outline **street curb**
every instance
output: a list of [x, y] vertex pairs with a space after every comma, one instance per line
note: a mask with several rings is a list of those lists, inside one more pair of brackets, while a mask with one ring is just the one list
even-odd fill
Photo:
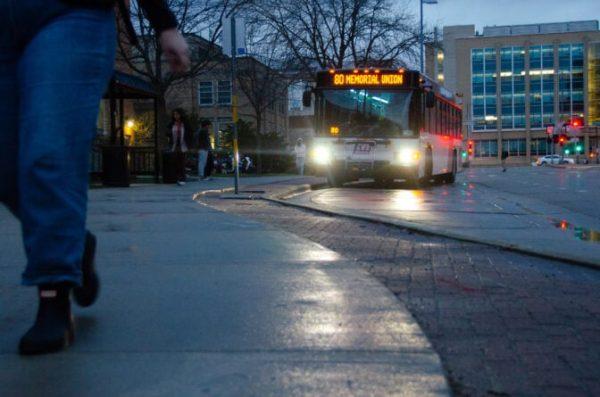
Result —
[[[280, 204], [285, 206], [299, 208], [334, 216], [339, 216], [351, 219], [365, 221], [415, 231], [429, 235], [440, 236], [466, 242], [476, 243], [542, 258], [566, 262], [572, 264], [594, 269], [600, 270], [600, 262], [593, 262], [586, 258], [574, 256], [567, 256], [557, 253], [552, 253], [495, 240], [491, 240], [483, 238], [476, 238], [455, 233], [449, 231], [439, 230], [425, 225], [421, 225], [406, 221], [385, 219], [375, 216], [371, 216], [351, 214], [324, 209], [296, 203], [292, 203], [281, 198], [282, 194], [278, 197], [270, 196], [263, 196], [262, 199], [268, 201]], [[304, 193], [317, 189], [307, 189]], [[294, 194], [300, 194], [299, 191]]]

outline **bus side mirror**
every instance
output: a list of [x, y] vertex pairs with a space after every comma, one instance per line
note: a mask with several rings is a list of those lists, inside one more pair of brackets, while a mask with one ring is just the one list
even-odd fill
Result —
[[312, 102], [312, 92], [311, 90], [307, 90], [303, 92], [302, 101], [304, 107], [310, 107]]
[[435, 105], [435, 93], [432, 91], [428, 91], [427, 90], [425, 100], [427, 109], [428, 108], [433, 108]]

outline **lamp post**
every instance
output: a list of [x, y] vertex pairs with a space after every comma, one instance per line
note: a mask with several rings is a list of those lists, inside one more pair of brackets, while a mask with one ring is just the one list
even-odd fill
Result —
[[424, 44], [423, 9], [423, 4], [436, 4], [439, 2], [436, 0], [420, 0], [420, 32], [419, 36], [420, 56], [420, 73], [424, 73]]

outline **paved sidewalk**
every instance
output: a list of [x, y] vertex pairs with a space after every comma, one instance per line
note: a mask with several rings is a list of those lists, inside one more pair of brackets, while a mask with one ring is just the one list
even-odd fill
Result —
[[0, 396], [57, 395], [115, 396], [192, 395], [448, 395], [448, 390], [438, 357], [406, 308], [389, 291], [357, 265], [320, 245], [272, 227], [217, 211], [192, 201], [192, 194], [201, 189], [223, 188], [229, 181], [214, 181], [175, 186], [151, 185], [120, 189], [98, 189], [90, 192], [89, 228], [99, 236], [99, 252], [97, 260], [104, 286], [99, 302], [90, 309], [76, 309], [76, 342], [72, 348], [61, 354], [27, 358], [16, 355], [17, 339], [30, 324], [35, 312], [35, 297], [31, 289], [17, 287], [24, 261], [18, 225], [3, 208], [0, 213]]
[[330, 213], [402, 226], [429, 233], [502, 247], [562, 260], [572, 261], [600, 268], [600, 230], [596, 218], [534, 199], [487, 188], [481, 184], [468, 183], [462, 175], [456, 185], [446, 185], [417, 190], [403, 189], [378, 190], [361, 188], [353, 189], [351, 184], [342, 189], [330, 189], [314, 191], [292, 197], [285, 202], [302, 207], [319, 210]]

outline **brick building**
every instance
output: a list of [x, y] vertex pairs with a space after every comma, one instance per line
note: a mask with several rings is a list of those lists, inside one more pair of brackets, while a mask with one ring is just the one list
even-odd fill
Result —
[[[200, 118], [209, 119], [212, 123], [216, 143], [217, 147], [222, 139], [223, 133], [232, 123], [232, 99], [230, 69], [231, 65], [229, 57], [223, 55], [219, 47], [214, 61], [208, 64], [202, 73], [172, 86], [168, 92], [166, 100], [168, 110], [180, 107], [187, 111], [196, 113]], [[238, 78], [236, 82], [238, 101], [238, 117], [242, 120], [249, 122], [256, 126], [257, 114], [253, 105], [258, 100], [262, 100], [261, 125], [261, 133], [277, 132], [288, 139], [288, 118], [287, 79], [252, 56], [237, 58]], [[206, 41], [195, 36], [187, 39], [192, 53], [205, 50]], [[248, 79], [252, 80], [252, 91], [241, 89], [240, 83], [243, 78], [248, 89]]]

